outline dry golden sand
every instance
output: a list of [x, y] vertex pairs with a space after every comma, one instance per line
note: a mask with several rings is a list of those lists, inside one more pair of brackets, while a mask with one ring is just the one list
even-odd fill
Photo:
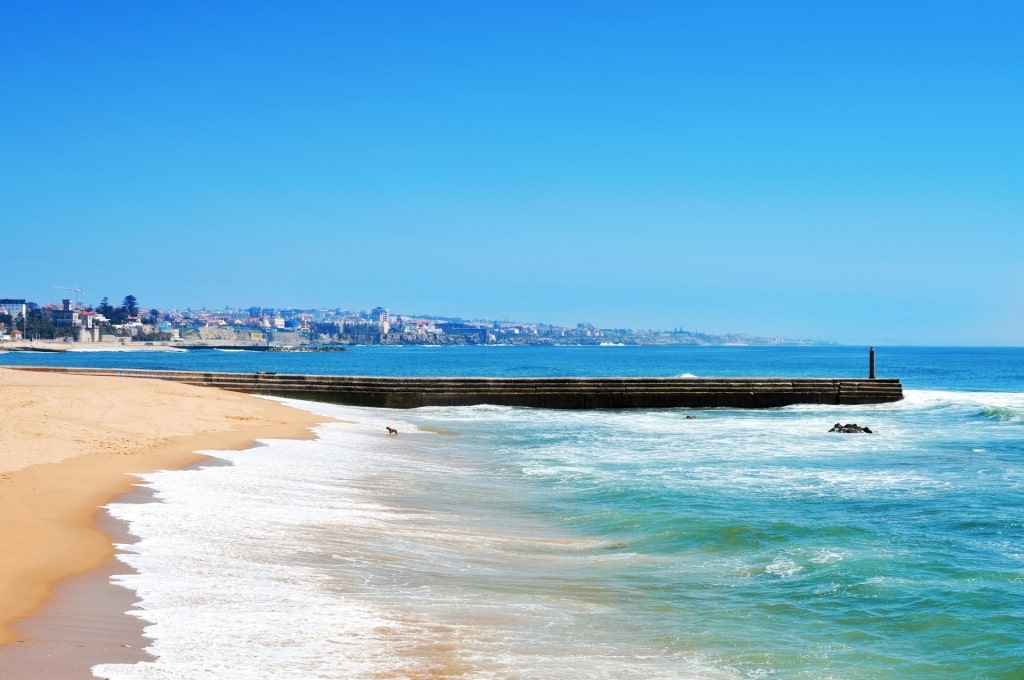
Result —
[[310, 428], [324, 419], [276, 402], [247, 395], [156, 380], [71, 375], [0, 369], [0, 557], [0, 645], [25, 639], [16, 621], [39, 611], [59, 583], [73, 575], [109, 566], [113, 549], [111, 538], [96, 526], [99, 509], [118, 495], [131, 491], [137, 473], [180, 468], [203, 460], [195, 451], [249, 448], [257, 438], [300, 438], [312, 436]]

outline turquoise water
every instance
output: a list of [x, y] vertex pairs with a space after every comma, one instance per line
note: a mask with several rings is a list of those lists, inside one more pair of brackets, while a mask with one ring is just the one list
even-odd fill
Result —
[[[866, 377], [868, 372], [868, 347], [835, 346], [781, 347], [668, 346], [664, 347], [558, 347], [470, 346], [466, 347], [356, 346], [345, 352], [311, 353], [277, 353], [238, 351], [157, 351], [147, 352], [89, 351], [58, 353], [0, 351], [0, 365], [44, 365], [111, 368], [126, 367], [146, 369], [298, 373], [350, 375], [457, 376], [672, 376], [686, 374], [705, 376]], [[877, 376], [901, 378], [905, 386], [918, 389], [983, 390], [1020, 390], [1024, 382], [1024, 349], [1007, 348], [878, 347], [877, 352]]]
[[[878, 348], [879, 375], [902, 378], [908, 398], [897, 404], [847, 407], [805, 406], [759, 411], [733, 409], [571, 412], [481, 406], [390, 411], [306, 404], [302, 407], [336, 417], [312, 442], [276, 441], [249, 451], [218, 453], [234, 464], [146, 476], [162, 503], [113, 506], [141, 538], [123, 557], [139, 571], [122, 582], [138, 591], [158, 662], [98, 667], [100, 678], [263, 677], [690, 678], [1024, 678], [1024, 351], [1013, 349]], [[298, 372], [323, 372], [326, 360], [393, 374], [460, 374], [863, 375], [867, 348], [819, 348], [358, 348], [341, 356], [294, 355], [281, 359]], [[146, 361], [205, 361], [252, 366], [268, 357], [209, 354], [142, 358]], [[875, 435], [842, 435], [827, 432], [836, 421], [870, 426]], [[136, 356], [105, 354], [90, 361], [136, 362]], [[398, 426], [401, 436], [387, 437], [384, 425]]]
[[[558, 585], [585, 590], [595, 583], [602, 604], [614, 603], [608, 627], [623, 626], [663, 660], [686, 650], [713, 667], [740, 677], [874, 678], [883, 677], [1020, 677], [1024, 642], [1024, 526], [1020, 509], [1024, 494], [1024, 395], [911, 392], [905, 404], [847, 410], [806, 406], [770, 412], [710, 411], [690, 421], [678, 413], [539, 415], [518, 411], [433, 415], [480, 439], [473, 448], [489, 452], [492, 469], [518, 491], [508, 510], [516, 516], [534, 517], [570, 536], [595, 541], [585, 568], [568, 571]], [[879, 433], [872, 436], [830, 435], [827, 425], [853, 418]]]

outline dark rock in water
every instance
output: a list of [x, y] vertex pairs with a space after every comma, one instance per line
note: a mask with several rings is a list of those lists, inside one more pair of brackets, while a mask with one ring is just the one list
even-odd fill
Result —
[[844, 424], [836, 423], [828, 432], [851, 433], [873, 433], [871, 429], [865, 426], [863, 427], [853, 423]]

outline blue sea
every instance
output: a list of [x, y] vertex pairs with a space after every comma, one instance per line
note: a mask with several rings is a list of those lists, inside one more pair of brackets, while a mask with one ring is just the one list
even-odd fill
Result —
[[[122, 547], [122, 558], [136, 572], [114, 578], [137, 594], [155, 662], [98, 665], [95, 676], [110, 679], [259, 678], [658, 678], [733, 679], [1024, 678], [1024, 349], [878, 347], [877, 375], [901, 378], [907, 398], [899, 403], [868, 406], [796, 406], [769, 410], [697, 409], [575, 412], [484, 406], [393, 411], [287, 401], [331, 418], [311, 441], [269, 440], [246, 452], [209, 452], [218, 464], [142, 476], [158, 503], [113, 503], [109, 512], [128, 521], [139, 541]], [[272, 354], [248, 352], [106, 352], [0, 355], [0, 363], [377, 375], [642, 375], [863, 377], [868, 373], [868, 347], [358, 347], [332, 354]], [[874, 434], [829, 434], [836, 422], [868, 425]]]

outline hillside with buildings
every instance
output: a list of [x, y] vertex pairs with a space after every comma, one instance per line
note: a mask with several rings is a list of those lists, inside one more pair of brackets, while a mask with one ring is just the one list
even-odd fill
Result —
[[813, 341], [774, 337], [767, 338], [740, 334], [714, 334], [683, 330], [600, 329], [586, 322], [567, 327], [541, 323], [459, 319], [427, 315], [393, 314], [382, 306], [370, 310], [250, 308], [214, 310], [140, 310], [134, 297], [130, 295], [116, 308], [105, 300], [94, 308], [65, 298], [60, 304], [39, 305], [22, 299], [0, 299], [0, 340], [12, 345], [46, 340], [69, 343], [166, 344], [184, 348], [221, 347], [258, 348], [316, 348], [351, 345], [444, 345], [511, 344], [532, 345], [666, 345], [675, 344], [708, 345], [740, 344], [750, 345], [821, 344]]

